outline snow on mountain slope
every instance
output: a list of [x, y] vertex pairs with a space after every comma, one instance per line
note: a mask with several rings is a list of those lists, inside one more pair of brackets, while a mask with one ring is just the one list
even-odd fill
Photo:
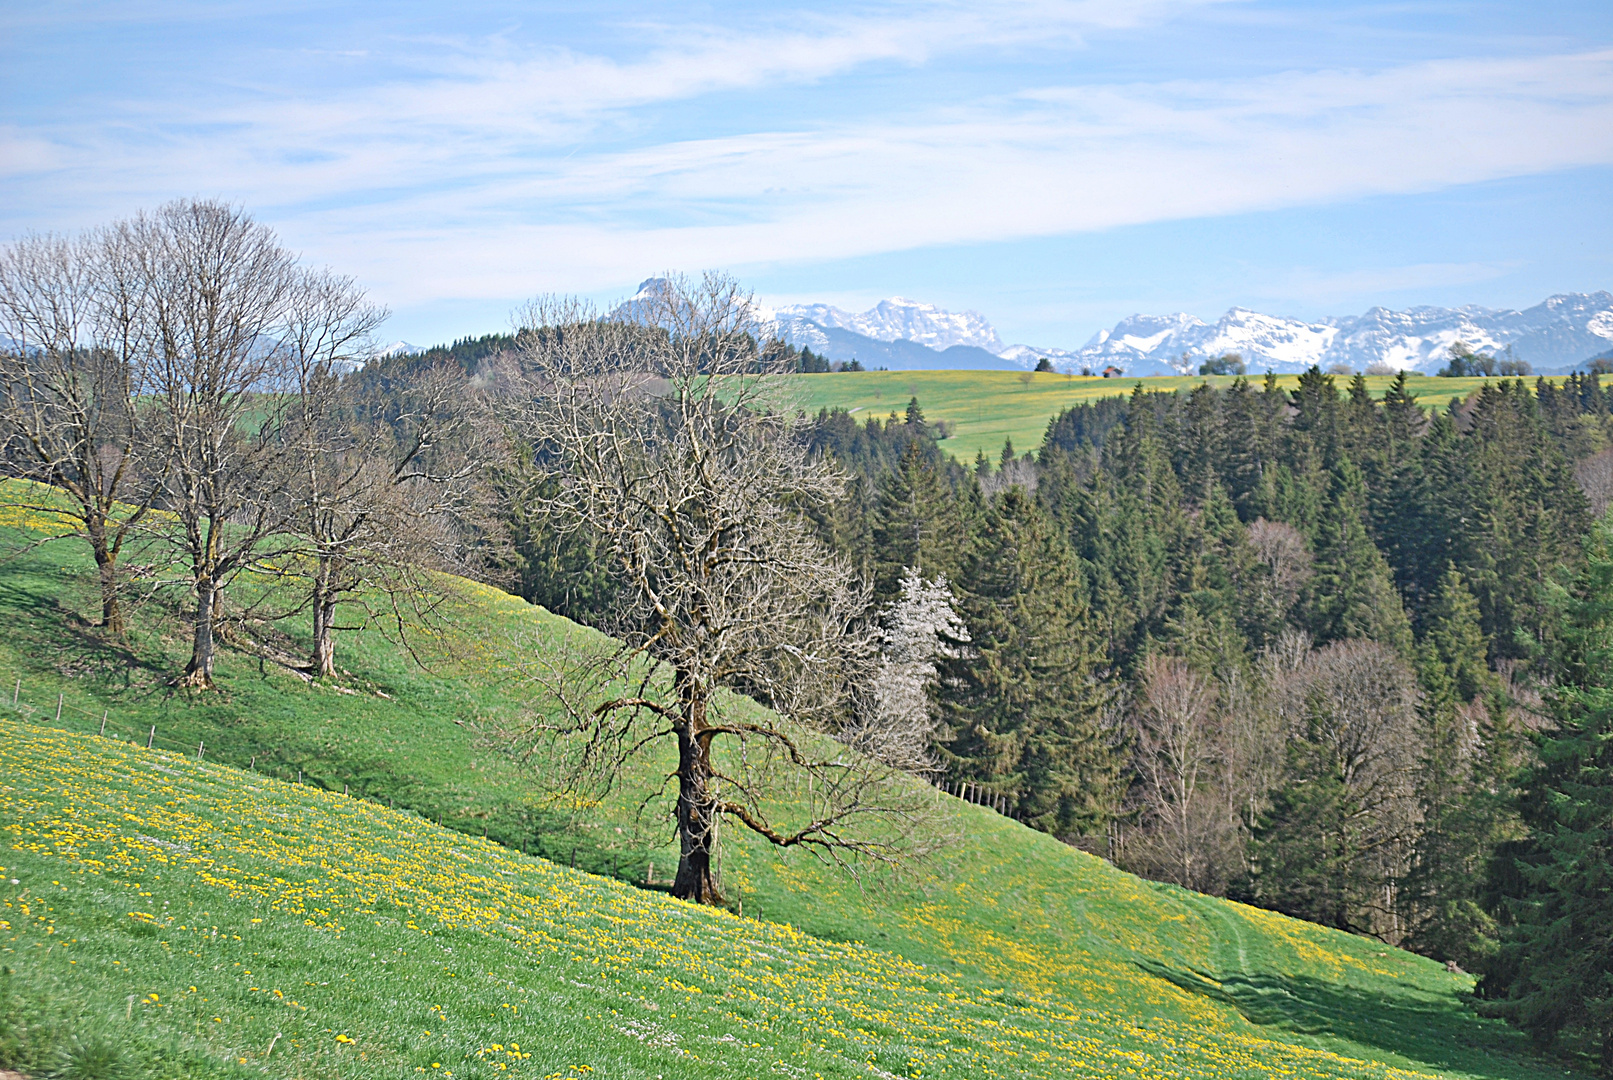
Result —
[[1613, 343], [1613, 293], [1560, 294], [1524, 311], [1490, 309], [1471, 305], [1456, 309], [1420, 307], [1400, 312], [1376, 307], [1361, 316], [1325, 319], [1312, 323], [1233, 308], [1212, 326], [1189, 316], [1134, 316], [1097, 335], [1059, 367], [1094, 367], [1113, 363], [1136, 375], [1192, 372], [1205, 359], [1231, 352], [1241, 353], [1250, 371], [1298, 372], [1314, 364], [1326, 368], [1340, 364], [1359, 371], [1373, 364], [1432, 372], [1446, 364], [1449, 347], [1459, 339], [1477, 351], [1501, 353], [1510, 349], [1512, 358], [1529, 362], [1538, 372], [1570, 368]]
[[[1379, 306], [1357, 316], [1327, 318], [1311, 322], [1234, 307], [1212, 324], [1188, 314], [1133, 315], [1096, 334], [1077, 350], [1004, 343], [991, 323], [976, 311], [955, 312], [896, 296], [855, 314], [825, 303], [794, 304], [760, 312], [767, 331], [838, 362], [858, 359], [864, 366], [900, 369], [976, 367], [1033, 367], [1045, 356], [1059, 371], [1100, 371], [1111, 365], [1135, 376], [1193, 373], [1208, 358], [1239, 352], [1251, 372], [1298, 372], [1313, 365], [1361, 370], [1375, 364], [1433, 372], [1446, 363], [1450, 346], [1459, 339], [1477, 351], [1509, 354], [1543, 372], [1566, 370], [1613, 346], [1613, 292], [1559, 294], [1525, 310], [1495, 310], [1472, 305], [1456, 308], [1418, 307], [1396, 312]], [[616, 312], [629, 314], [662, 282], [649, 278]]]
[[935, 306], [898, 297], [894, 297], [880, 302], [866, 312], [854, 314], [826, 304], [790, 305], [778, 309], [773, 315], [782, 325], [804, 321], [822, 328], [839, 328], [879, 341], [892, 342], [906, 339], [939, 351], [957, 345], [979, 348], [998, 355], [1006, 348], [986, 317], [972, 311], [953, 313]]

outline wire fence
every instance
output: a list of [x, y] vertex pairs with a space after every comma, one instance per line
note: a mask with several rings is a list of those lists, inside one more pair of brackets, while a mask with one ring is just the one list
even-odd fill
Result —
[[930, 782], [933, 786], [964, 801], [990, 809], [1001, 815], [1019, 820], [1017, 793], [1003, 792], [974, 782], [951, 779], [941, 775], [931, 776]]

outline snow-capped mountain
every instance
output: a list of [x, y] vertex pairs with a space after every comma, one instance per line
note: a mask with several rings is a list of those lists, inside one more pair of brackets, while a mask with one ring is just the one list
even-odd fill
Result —
[[936, 306], [893, 296], [865, 312], [854, 314], [826, 304], [791, 305], [777, 309], [772, 315], [783, 327], [804, 322], [826, 329], [842, 329], [883, 342], [911, 341], [939, 351], [955, 346], [975, 347], [1000, 356], [1006, 347], [987, 318], [972, 310], [954, 314]]
[[[956, 312], [896, 296], [856, 314], [828, 304], [795, 304], [758, 312], [767, 329], [789, 342], [837, 361], [859, 360], [864, 366], [908, 370], [931, 368], [1032, 368], [1044, 356], [1060, 371], [1099, 373], [1110, 366], [1137, 376], [1193, 373], [1205, 359], [1238, 352], [1251, 372], [1298, 372], [1315, 365], [1325, 368], [1341, 365], [1359, 371], [1373, 365], [1433, 372], [1446, 364], [1450, 346], [1459, 340], [1478, 351], [1506, 354], [1540, 372], [1566, 371], [1613, 346], [1613, 292], [1559, 294], [1525, 310], [1498, 310], [1471, 305], [1458, 308], [1415, 307], [1401, 312], [1378, 307], [1358, 316], [1326, 318], [1311, 322], [1234, 307], [1212, 324], [1188, 314], [1131, 316], [1095, 334], [1077, 350], [1004, 343], [992, 324], [977, 311]], [[637, 295], [616, 309], [616, 314], [630, 313], [663, 282], [652, 278], [641, 284]]]
[[411, 344], [400, 340], [377, 350], [373, 355], [378, 358], [382, 358], [397, 355], [416, 355], [426, 352], [427, 348]]
[[1325, 319], [1312, 323], [1234, 308], [1212, 325], [1185, 314], [1169, 316], [1134, 316], [1098, 334], [1059, 366], [1099, 368], [1111, 364], [1135, 375], [1188, 373], [1208, 358], [1236, 351], [1251, 371], [1297, 372], [1314, 364], [1326, 368], [1339, 364], [1360, 371], [1374, 364], [1433, 372], [1447, 363], [1449, 346], [1460, 340], [1477, 351], [1509, 354], [1543, 372], [1569, 368], [1613, 344], [1613, 293], [1604, 292], [1558, 295], [1524, 311], [1490, 309], [1471, 305], [1456, 309], [1420, 307], [1400, 312], [1377, 307], [1359, 316]]
[[911, 370], [934, 368], [965, 369], [1013, 369], [1034, 367], [1040, 356], [1060, 357], [1066, 354], [1058, 350], [1039, 350], [1023, 345], [1005, 345], [990, 322], [976, 311], [952, 312], [933, 305], [893, 296], [858, 314], [825, 304], [788, 305], [764, 314], [784, 340], [838, 361], [857, 359], [866, 367]]

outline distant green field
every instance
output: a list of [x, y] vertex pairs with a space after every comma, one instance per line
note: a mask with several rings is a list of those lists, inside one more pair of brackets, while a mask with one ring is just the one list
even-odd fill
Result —
[[856, 1077], [1464, 1077], [1521, 1080], [1565, 1075], [1568, 1062], [1535, 1056], [1526, 1037], [1471, 1011], [1472, 978], [1380, 943], [1142, 880], [993, 813], [935, 793], [953, 838], [942, 853], [905, 871], [853, 879], [799, 851], [783, 857], [739, 830], [729, 830], [721, 867], [726, 892], [745, 917], [695, 908], [623, 883], [670, 877], [674, 848], [664, 823], [637, 820], [633, 794], [665, 772], [666, 760], [643, 759], [619, 797], [562, 813], [514, 762], [483, 740], [487, 727], [543, 705], [519, 666], [577, 627], [498, 591], [466, 584], [453, 626], [430, 646], [426, 672], [377, 634], [344, 635], [338, 663], [352, 674], [315, 686], [226, 650], [214, 695], [179, 693], [169, 683], [185, 656], [183, 625], [157, 604], [136, 609], [128, 642], [106, 643], [83, 616], [96, 608], [84, 553], [72, 541], [18, 553], [48, 523], [0, 501], [0, 682], [0, 1068], [83, 1031], [119, 1039], [158, 1076], [627, 1078]]
[[[862, 417], [903, 411], [911, 398], [917, 397], [927, 419], [951, 421], [956, 434], [941, 445], [960, 460], [971, 461], [979, 450], [995, 463], [1007, 437], [1018, 453], [1039, 448], [1049, 420], [1065, 407], [1100, 398], [1129, 395], [1139, 382], [1149, 391], [1187, 390], [1203, 382], [1225, 387], [1235, 380], [1231, 377], [1170, 377], [1105, 379], [1049, 373], [994, 371], [920, 371], [916, 372], [859, 372], [798, 376], [793, 379], [801, 407], [815, 413], [822, 408], [844, 408]], [[1488, 381], [1481, 378], [1457, 379], [1412, 376], [1409, 388], [1429, 408], [1443, 408], [1451, 399], [1460, 399]], [[1376, 376], [1366, 379], [1372, 394], [1380, 398], [1394, 378]], [[1279, 378], [1279, 385], [1292, 389], [1299, 376], [1286, 375]], [[1349, 377], [1337, 377], [1342, 390]]]

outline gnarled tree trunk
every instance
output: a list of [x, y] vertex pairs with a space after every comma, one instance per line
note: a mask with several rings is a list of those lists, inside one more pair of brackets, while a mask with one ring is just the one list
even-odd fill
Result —
[[316, 571], [312, 598], [313, 642], [313, 670], [316, 675], [329, 677], [335, 675], [334, 660], [334, 623], [336, 603], [330, 584], [333, 571], [330, 560], [320, 557]]
[[679, 792], [676, 814], [680, 845], [680, 860], [672, 891], [674, 896], [699, 903], [718, 905], [722, 902], [713, 864], [719, 813], [710, 758], [710, 746], [715, 733], [706, 728], [706, 693], [686, 684], [681, 695], [682, 715], [676, 725], [679, 749]]

